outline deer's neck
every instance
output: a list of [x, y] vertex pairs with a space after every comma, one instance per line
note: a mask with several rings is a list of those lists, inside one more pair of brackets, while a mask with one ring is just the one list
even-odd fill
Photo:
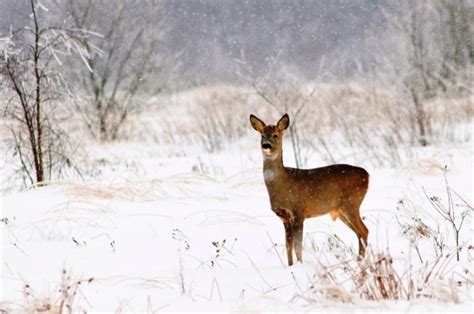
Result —
[[286, 174], [286, 172], [283, 164], [282, 153], [279, 154], [279, 155], [273, 158], [266, 156], [264, 156], [264, 162], [263, 169], [264, 179], [266, 184], [270, 184], [282, 179]]

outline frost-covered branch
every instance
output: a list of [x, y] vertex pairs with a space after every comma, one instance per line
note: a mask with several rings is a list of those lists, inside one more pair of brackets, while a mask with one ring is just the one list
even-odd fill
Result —
[[68, 28], [67, 25], [59, 26], [50, 24], [48, 3], [30, 0], [31, 15], [27, 25], [11, 31], [7, 37], [0, 39], [0, 71], [8, 100], [3, 112], [6, 116], [13, 119], [11, 127], [13, 143], [12, 147], [19, 159], [22, 171], [31, 183], [41, 184], [52, 178], [53, 172], [60, 174], [65, 164], [57, 161], [65, 158], [69, 160], [64, 139], [67, 135], [61, 132], [57, 132], [58, 128], [56, 117], [58, 108], [57, 103], [65, 98], [67, 89], [62, 70], [63, 58], [84, 55], [85, 51], [81, 43], [87, 36], [91, 36], [91, 32], [75, 28]]

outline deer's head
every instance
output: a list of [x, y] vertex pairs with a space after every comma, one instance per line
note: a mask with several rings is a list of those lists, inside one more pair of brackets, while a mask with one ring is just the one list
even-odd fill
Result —
[[264, 158], [274, 159], [282, 154], [282, 146], [284, 131], [288, 128], [289, 124], [289, 118], [288, 114], [284, 114], [277, 123], [276, 125], [267, 125], [261, 120], [251, 113], [250, 118], [250, 122], [253, 128], [261, 134], [261, 147]]

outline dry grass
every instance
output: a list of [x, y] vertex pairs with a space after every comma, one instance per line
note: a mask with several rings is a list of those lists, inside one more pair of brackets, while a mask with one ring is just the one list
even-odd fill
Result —
[[443, 174], [445, 170], [444, 165], [437, 161], [433, 159], [429, 159], [425, 158], [426, 159], [421, 159], [409, 162], [405, 164], [401, 171], [410, 173], [416, 175], [436, 175]]
[[157, 195], [153, 189], [151, 182], [146, 184], [129, 184], [121, 186], [97, 186], [77, 184], [69, 184], [66, 189], [66, 194], [73, 199], [107, 199], [105, 200], [115, 199], [133, 201], [150, 201], [156, 199]]
[[61, 277], [57, 287], [51, 293], [45, 294], [37, 292], [31, 285], [25, 282], [23, 286], [23, 301], [19, 304], [7, 303], [0, 305], [0, 311], [4, 311], [7, 313], [35, 313], [56, 314], [86, 312], [83, 306], [87, 301], [81, 291], [82, 286], [90, 284], [94, 281], [94, 277], [78, 279], [72, 278], [71, 273], [64, 269], [61, 272]]
[[320, 260], [315, 266], [315, 273], [308, 288], [300, 294], [295, 295], [294, 300], [303, 300], [309, 303], [332, 302], [353, 303], [359, 300], [377, 301], [390, 300], [402, 300], [409, 301], [419, 299], [432, 299], [443, 302], [459, 303], [461, 299], [460, 294], [462, 289], [471, 289], [473, 284], [472, 274], [467, 274], [461, 279], [454, 279], [451, 270], [452, 263], [455, 258], [455, 252], [441, 256], [424, 264], [415, 270], [413, 265], [407, 260], [397, 260], [393, 258], [388, 250], [384, 252], [376, 252], [369, 248], [365, 258], [360, 261], [353, 258], [337, 257], [335, 261], [326, 264]]
[[[81, 200], [101, 199], [106, 200], [116, 199], [117, 200], [124, 200], [132, 202], [143, 202], [152, 201], [163, 198], [176, 197], [180, 198], [185, 197], [197, 192], [189, 190], [189, 186], [201, 183], [216, 183], [215, 179], [209, 176], [195, 172], [175, 175], [149, 181], [128, 182], [121, 184], [113, 184], [105, 185], [62, 183], [62, 186], [65, 186], [65, 192], [70, 199]], [[181, 192], [177, 194], [177, 191]]]
[[[367, 161], [376, 166], [400, 166], [409, 160], [416, 159], [419, 133], [413, 106], [405, 96], [400, 94], [396, 89], [371, 83], [356, 83], [323, 85], [314, 94], [303, 115], [306, 119], [296, 122], [302, 124], [301, 128], [315, 135], [311, 137], [303, 137], [305, 146], [311, 147], [327, 161], [332, 162], [350, 158], [355, 161]], [[472, 135], [468, 124], [473, 118], [474, 99], [470, 97], [456, 99], [446, 99], [438, 98], [425, 104], [428, 118], [428, 143], [433, 144], [471, 141]]]
[[[217, 152], [226, 148], [252, 132], [249, 126], [248, 117], [250, 113], [254, 113], [269, 121], [275, 120], [286, 111], [291, 114], [297, 112], [297, 116], [289, 116], [294, 125], [292, 143], [304, 165], [315, 153], [328, 162], [337, 162], [341, 161], [369, 163], [375, 166], [400, 166], [409, 161], [418, 159], [417, 152], [419, 133], [415, 109], [410, 99], [395, 87], [368, 81], [357, 81], [346, 83], [310, 83], [301, 81], [293, 82], [271, 82], [257, 90], [248, 86], [205, 86], [171, 97], [166, 105], [152, 117], [147, 116], [147, 120], [139, 119], [134, 127], [143, 130], [144, 134], [155, 134], [157, 143], [197, 145], [207, 152]], [[472, 131], [469, 126], [474, 116], [474, 96], [459, 96], [459, 98], [444, 98], [440, 96], [425, 102], [427, 121], [427, 139], [430, 144], [450, 143], [457, 142], [461, 143], [472, 140]]]

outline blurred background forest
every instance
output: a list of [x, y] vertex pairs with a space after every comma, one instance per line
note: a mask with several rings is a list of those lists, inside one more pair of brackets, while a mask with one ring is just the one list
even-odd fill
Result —
[[[389, 52], [396, 46], [395, 34], [384, 11], [389, 8], [386, 1], [359, 0], [353, 1], [273, 1], [269, 0], [253, 1], [160, 1], [119, 1], [124, 7], [123, 16], [115, 23], [118, 12], [116, 2], [83, 0], [85, 1], [57, 1], [55, 17], [72, 24], [73, 14], [70, 6], [75, 6], [78, 14], [83, 14], [89, 5], [94, 22], [87, 26], [93, 31], [104, 34], [113, 24], [118, 28], [139, 31], [143, 26], [149, 31], [162, 33], [161, 43], [155, 52], [173, 59], [174, 63], [169, 65], [168, 70], [172, 70], [180, 84], [198, 84], [218, 82], [240, 82], [236, 72], [240, 67], [239, 61], [246, 61], [260, 74], [264, 74], [271, 65], [272, 58], [278, 57], [280, 62], [290, 66], [304, 77], [313, 78], [320, 69], [321, 59], [326, 56], [326, 67], [331, 67], [333, 74], [343, 77], [355, 74], [362, 64], [365, 70], [376, 62], [383, 46]], [[15, 29], [28, 23], [31, 10], [29, 1], [2, 1], [0, 13], [0, 27], [3, 37], [7, 35], [11, 26]]]
[[[148, 36], [141, 42], [135, 42], [135, 50], [146, 50], [147, 41], [159, 37], [160, 43], [155, 46], [154, 54], [159, 54], [170, 63], [159, 64], [176, 78], [173, 87], [226, 82], [243, 82], [237, 74], [243, 61], [259, 75], [265, 75], [273, 65], [274, 59], [306, 79], [315, 79], [323, 70], [338, 78], [351, 78], [357, 75], [368, 75], [385, 66], [394, 52], [411, 53], [406, 49], [419, 44], [425, 63], [453, 61], [465, 65], [474, 58], [472, 38], [473, 2], [468, 0], [452, 1], [448, 0], [422, 1], [411, 3], [404, 1], [348, 0], [324, 1], [274, 1], [270, 0], [248, 1], [186, 1], [172, 0], [150, 1], [125, 0], [117, 2], [94, 0], [70, 1], [66, 0], [40, 1], [48, 11], [41, 13], [43, 26], [56, 25], [59, 21], [62, 26], [73, 27], [80, 26], [104, 36], [113, 28], [119, 29], [112, 39], [130, 43], [134, 33], [146, 30]], [[0, 32], [4, 38], [11, 31], [29, 24], [31, 12], [30, 0], [15, 1], [3, 1], [0, 5]], [[88, 15], [86, 24], [78, 25], [75, 17]], [[406, 35], [411, 36], [414, 43], [409, 43]]]

